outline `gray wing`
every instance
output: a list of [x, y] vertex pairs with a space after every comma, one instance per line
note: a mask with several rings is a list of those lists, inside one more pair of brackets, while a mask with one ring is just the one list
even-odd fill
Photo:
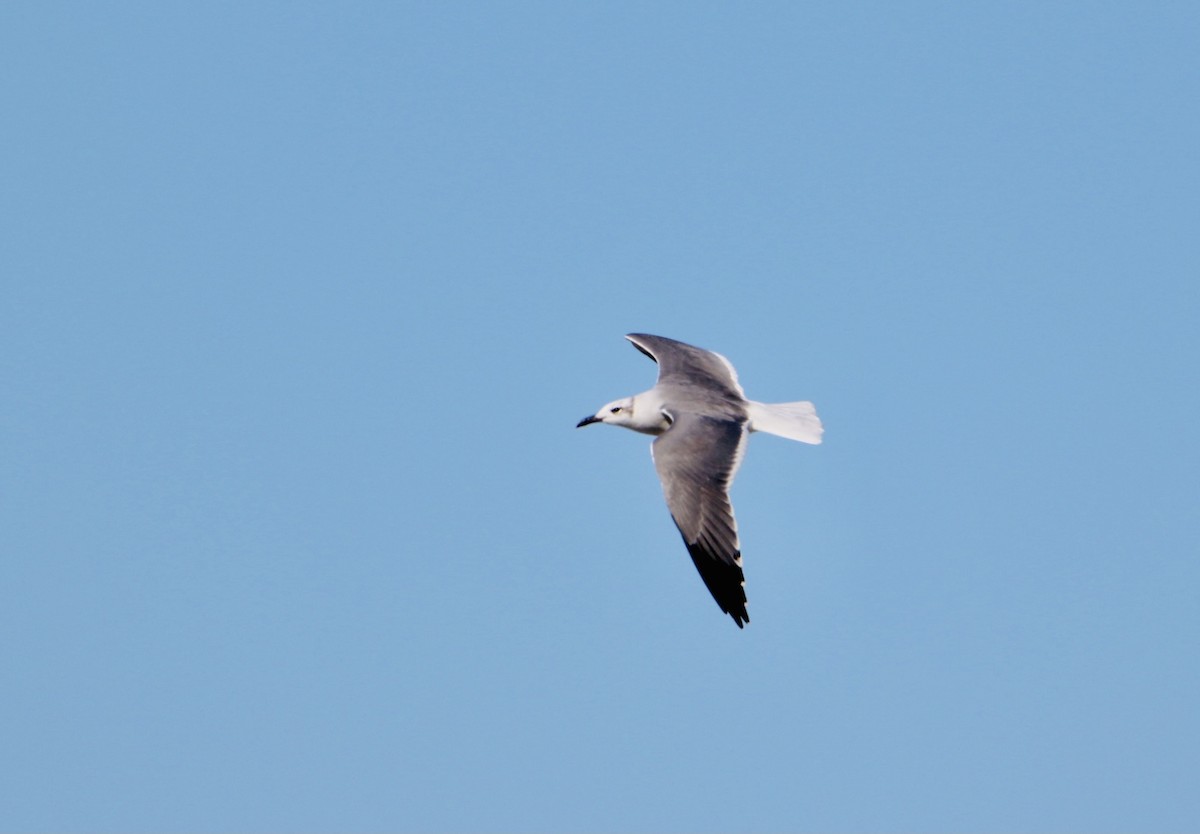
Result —
[[701, 578], [723, 612], [729, 614], [740, 628], [749, 621], [738, 535], [728, 490], [741, 460], [746, 437], [746, 421], [730, 420], [691, 414], [679, 414], [669, 429], [652, 443], [652, 453], [669, 509]]
[[664, 337], [636, 333], [625, 336], [638, 350], [655, 361], [659, 366], [659, 383], [681, 383], [689, 385], [699, 384], [719, 394], [739, 401], [744, 399], [744, 394], [731, 363], [722, 355]]

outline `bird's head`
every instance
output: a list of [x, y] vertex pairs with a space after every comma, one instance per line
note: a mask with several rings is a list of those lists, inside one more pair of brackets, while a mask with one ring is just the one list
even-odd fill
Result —
[[631, 426], [633, 422], [633, 410], [634, 401], [632, 397], [611, 402], [602, 407], [595, 415], [586, 417], [577, 424], [577, 428], [596, 423], [605, 423], [620, 426]]

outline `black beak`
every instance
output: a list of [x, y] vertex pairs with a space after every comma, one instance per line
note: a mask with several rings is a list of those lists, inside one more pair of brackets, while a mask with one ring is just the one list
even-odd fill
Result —
[[590, 424], [602, 422], [598, 417], [593, 415], [584, 418], [577, 424], [577, 428], [585, 426]]

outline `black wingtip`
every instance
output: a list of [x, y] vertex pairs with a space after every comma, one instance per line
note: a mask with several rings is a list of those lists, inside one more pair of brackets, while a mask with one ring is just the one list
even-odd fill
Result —
[[684, 538], [687, 549], [702, 580], [722, 612], [728, 614], [741, 629], [750, 620], [747, 610], [747, 599], [744, 586], [744, 573], [737, 560], [741, 553], [735, 552], [731, 561], [726, 561], [717, 557], [706, 547], [699, 543], [690, 543]]
[[749, 624], [750, 619], [744, 602], [740, 607], [733, 606], [727, 611], [726, 611], [740, 629], [744, 628], [745, 624]]
[[636, 340], [648, 334], [632, 333], [631, 334], [627, 334], [625, 338], [640, 352], [652, 360], [657, 363], [657, 359], [650, 351]]

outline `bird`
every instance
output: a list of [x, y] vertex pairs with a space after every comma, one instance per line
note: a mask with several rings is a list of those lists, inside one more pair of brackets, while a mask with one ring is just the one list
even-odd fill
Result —
[[605, 404], [599, 411], [578, 421], [577, 428], [602, 423], [656, 436], [650, 448], [668, 508], [701, 579], [720, 608], [742, 629], [749, 621], [741, 549], [729, 489], [742, 460], [749, 433], [759, 431], [814, 445], [821, 443], [824, 428], [811, 401], [766, 404], [747, 399], [731, 362], [720, 354], [672, 339], [641, 333], [625, 335], [635, 348], [658, 364], [658, 379], [653, 389]]

